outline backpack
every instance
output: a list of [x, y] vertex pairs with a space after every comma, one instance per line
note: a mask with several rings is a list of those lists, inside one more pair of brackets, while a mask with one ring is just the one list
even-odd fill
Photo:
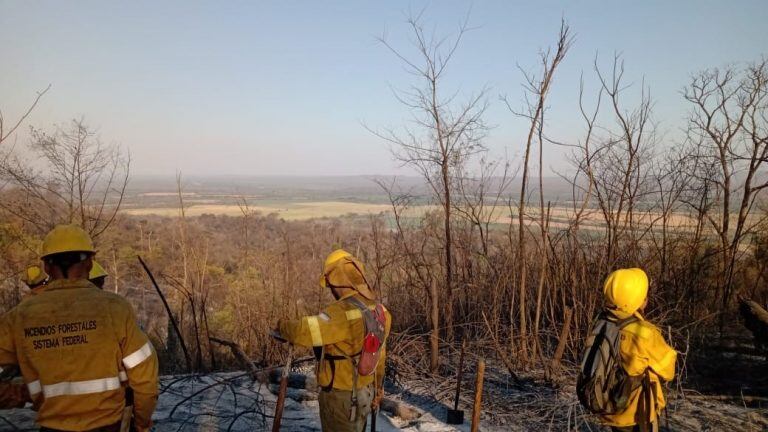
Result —
[[643, 376], [635, 377], [630, 377], [622, 367], [620, 356], [620, 330], [629, 324], [639, 320], [635, 316], [622, 320], [617, 320], [609, 316], [605, 311], [597, 316], [586, 341], [585, 351], [576, 385], [577, 395], [582, 406], [593, 414], [608, 415], [619, 413], [626, 409], [632, 392], [642, 385]]
[[359, 309], [362, 315], [365, 331], [362, 347], [356, 366], [357, 374], [363, 376], [369, 376], [374, 374], [381, 356], [381, 350], [384, 345], [386, 337], [385, 332], [386, 319], [385, 310], [381, 303], [376, 303], [375, 307], [372, 311], [365, 303], [355, 297], [351, 297], [347, 300], [358, 309]]

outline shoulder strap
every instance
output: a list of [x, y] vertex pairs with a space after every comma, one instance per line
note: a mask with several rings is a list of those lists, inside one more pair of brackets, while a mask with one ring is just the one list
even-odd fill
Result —
[[374, 334], [383, 344], [385, 339], [385, 322], [386, 324], [385, 310], [382, 304], [378, 302], [376, 302], [373, 309], [357, 298], [351, 297], [349, 301], [360, 310], [363, 318], [365, 329], [364, 331], [366, 335], [370, 333]]
[[633, 315], [623, 320], [619, 320], [618, 319], [617, 324], [620, 329], [622, 329], [628, 325], [640, 321], [636, 316]]
[[351, 304], [361, 310], [361, 312], [365, 313], [365, 312], [369, 311], [368, 306], [363, 302], [359, 299], [354, 296], [352, 296], [347, 298], [343, 301], [345, 301]]
[[594, 373], [595, 368], [594, 365], [596, 356], [600, 353], [600, 347], [605, 337], [604, 333], [607, 322], [598, 318], [593, 324], [589, 337], [586, 344], [587, 348], [586, 356], [583, 359], [581, 367], [583, 373], [585, 373], [590, 376]]
[[376, 319], [374, 312], [369, 307], [369, 306], [359, 299], [353, 296], [344, 300], [359, 309], [363, 317], [366, 328], [366, 333], [373, 330], [372, 324]]

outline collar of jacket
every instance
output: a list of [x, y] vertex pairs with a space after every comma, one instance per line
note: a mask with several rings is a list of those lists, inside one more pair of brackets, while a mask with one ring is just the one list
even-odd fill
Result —
[[50, 291], [64, 289], [91, 288], [98, 288], [86, 279], [71, 280], [67, 279], [60, 279], [58, 280], [54, 280], [45, 285], [45, 291]]

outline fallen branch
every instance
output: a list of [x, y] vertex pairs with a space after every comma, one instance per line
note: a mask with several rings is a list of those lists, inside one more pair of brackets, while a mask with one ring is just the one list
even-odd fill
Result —
[[549, 374], [551, 379], [558, 373], [567, 342], [570, 330], [570, 325], [573, 314], [572, 308], [566, 308], [563, 327], [562, 327], [555, 353], [550, 365]]
[[[203, 393], [217, 386], [230, 383], [246, 376], [250, 376], [250, 372], [245, 373], [241, 373], [213, 383], [205, 386], [202, 388], [185, 397], [174, 406], [168, 417], [170, 419], [178, 408], [186, 402]], [[284, 366], [272, 366], [257, 370], [257, 375], [274, 370], [280, 369]], [[304, 357], [293, 362], [292, 366], [312, 360], [314, 360], [314, 357]]]
[[[288, 387], [296, 389], [306, 389], [313, 390], [317, 389], [317, 383], [314, 375], [307, 375], [299, 373], [289, 373], [288, 378]], [[261, 372], [257, 375], [260, 382], [268, 382], [272, 384], [279, 384], [282, 377], [282, 368], [275, 369], [265, 372]], [[293, 364], [297, 364], [300, 359]], [[303, 360], [308, 361], [309, 359]]]
[[755, 346], [758, 350], [768, 347], [768, 312], [758, 303], [749, 299], [741, 297], [740, 300], [739, 310], [746, 328], [752, 332], [754, 338]]
[[259, 372], [251, 359], [246, 354], [238, 344], [232, 341], [227, 340], [214, 337], [209, 337], [209, 341], [229, 347], [233, 355], [236, 359], [245, 369], [249, 371], [252, 380], [255, 381]]
[[521, 381], [516, 373], [515, 373], [513, 364], [507, 355], [505, 351], [499, 342], [484, 312], [483, 311], [482, 316], [493, 342], [495, 350], [499, 356], [509, 373], [511, 377], [518, 385]]
[[190, 400], [203, 393], [217, 386], [232, 382], [249, 374], [247, 373], [242, 373], [228, 378], [220, 381], [215, 382], [209, 385], [205, 386], [182, 399], [178, 402], [176, 404], [170, 412], [167, 419], [173, 419], [173, 416], [177, 409]]
[[152, 273], [140, 255], [136, 255], [138, 259], [151, 281], [162, 301], [170, 321], [178, 338], [185, 356], [185, 359], [187, 368], [187, 372], [193, 371], [191, 359], [186, 344], [168, 303], [164, 295], [160, 289]]
[[417, 410], [402, 403], [398, 401], [388, 398], [384, 398], [381, 402], [380, 406], [380, 410], [387, 412], [391, 414], [404, 420], [409, 422], [417, 418], [421, 415]]

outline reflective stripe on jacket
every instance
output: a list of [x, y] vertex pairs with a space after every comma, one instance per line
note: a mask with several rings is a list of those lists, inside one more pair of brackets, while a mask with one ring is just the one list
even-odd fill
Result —
[[139, 432], [149, 429], [158, 394], [158, 365], [157, 356], [146, 335], [139, 329], [133, 309], [125, 299], [112, 293], [102, 291], [86, 280], [57, 280], [48, 284], [43, 292], [28, 298], [6, 314], [0, 322], [0, 364], [18, 364], [32, 399], [38, 410], [38, 424], [52, 429], [73, 430], [88, 430], [120, 422], [125, 403], [124, 383], [134, 390], [134, 419]]
[[[667, 405], [660, 380], [671, 381], [674, 377], [677, 352], [667, 344], [659, 329], [649, 322], [644, 320], [639, 313], [635, 313], [639, 321], [626, 325], [620, 332], [620, 347], [623, 369], [631, 376], [636, 376], [644, 374], [648, 370], [652, 387], [656, 396], [655, 404], [651, 404], [651, 421], [657, 421], [658, 412]], [[621, 427], [641, 424], [644, 420], [638, 409], [641, 397], [642, 386], [631, 394], [628, 407], [624, 412], [602, 417], [608, 425]]]
[[[279, 329], [282, 337], [294, 344], [309, 347], [324, 347], [324, 360], [318, 364], [317, 378], [319, 386], [349, 391], [353, 386], [354, 364], [343, 356], [353, 357], [361, 353], [365, 327], [361, 311], [345, 300], [353, 295], [371, 308], [375, 309], [375, 302], [354, 292], [327, 306], [319, 315], [305, 316], [298, 320], [280, 322]], [[386, 343], [381, 350], [381, 355], [375, 375], [377, 379], [377, 387], [381, 387], [385, 373]], [[358, 376], [357, 388], [365, 387], [373, 382], [374, 376]], [[385, 335], [389, 335], [392, 320], [389, 311], [385, 309], [386, 320]]]

